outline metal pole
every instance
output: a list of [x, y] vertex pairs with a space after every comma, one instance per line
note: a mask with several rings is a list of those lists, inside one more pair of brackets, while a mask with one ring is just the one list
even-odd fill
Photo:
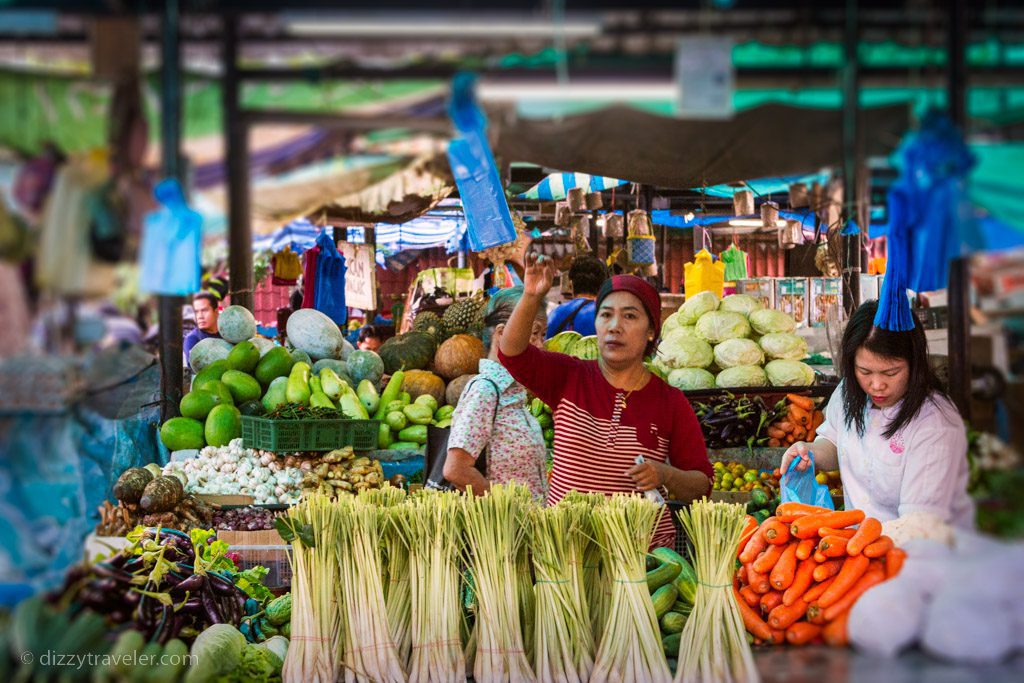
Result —
[[[965, 420], [970, 420], [970, 361], [971, 357], [970, 282], [970, 264], [968, 258], [957, 258], [951, 263], [948, 287], [949, 326], [948, 331], [948, 365], [951, 397]], [[968, 31], [968, 9], [967, 0], [950, 0], [947, 27], [948, 49], [948, 99], [951, 118], [961, 129], [966, 137], [968, 126], [966, 103], [967, 72], [966, 65], [966, 39]]]
[[[166, 178], [176, 178], [184, 184], [180, 150], [181, 128], [181, 82], [179, 25], [180, 25], [179, 0], [165, 0], [162, 19], [161, 63], [161, 123], [162, 175]], [[160, 333], [161, 393], [161, 420], [165, 421], [178, 415], [178, 408], [182, 393], [183, 370], [182, 297], [162, 296], [158, 298], [158, 317]]]
[[[844, 43], [844, 66], [842, 72], [843, 96], [843, 183], [844, 225], [857, 218], [857, 174], [861, 166], [861, 152], [859, 122], [859, 104], [860, 72], [858, 54], [859, 34], [857, 0], [846, 0]], [[843, 252], [843, 304], [848, 318], [860, 302], [860, 276], [862, 269], [862, 256], [861, 233], [842, 236]]]
[[239, 80], [237, 70], [238, 53], [237, 16], [228, 14], [223, 21], [223, 48], [224, 76], [222, 89], [225, 154], [228, 182], [229, 272], [229, 282], [231, 303], [252, 310], [254, 302], [254, 285], [252, 251], [252, 237], [250, 219], [250, 194], [248, 169], [249, 159], [249, 127], [247, 119], [240, 115], [239, 92]]

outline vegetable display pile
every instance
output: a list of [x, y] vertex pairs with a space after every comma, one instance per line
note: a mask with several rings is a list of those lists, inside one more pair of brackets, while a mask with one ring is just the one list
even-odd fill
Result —
[[767, 444], [764, 432], [772, 414], [760, 397], [735, 397], [731, 393], [705, 401], [693, 401], [692, 405], [699, 421], [708, 447], [715, 449], [721, 448], [762, 446]]
[[734, 577], [734, 592], [746, 627], [757, 643], [802, 645], [817, 642], [843, 646], [847, 641], [846, 625], [850, 609], [867, 590], [898, 574], [906, 554], [882, 533], [882, 525], [876, 519], [866, 518], [861, 511], [833, 511], [797, 503], [784, 503], [776, 509], [775, 515], [759, 525], [750, 517], [740, 541], [739, 559], [742, 565]]
[[813, 442], [817, 437], [816, 431], [825, 420], [823, 412], [817, 409], [814, 399], [794, 394], [787, 394], [786, 399], [789, 405], [784, 407], [784, 412], [773, 416], [767, 429], [766, 433], [769, 438], [767, 445], [771, 447], [787, 447], [798, 441]]
[[146, 468], [130, 468], [121, 474], [114, 486], [113, 492], [118, 501], [116, 507], [108, 500], [98, 509], [100, 520], [95, 529], [97, 536], [124, 536], [137, 526], [160, 526], [186, 531], [196, 528], [209, 528], [215, 511], [194, 496], [187, 493], [180, 476], [155, 476], [151, 470]]
[[213, 515], [213, 528], [220, 530], [245, 531], [270, 530], [274, 529], [274, 520], [276, 513], [268, 509], [250, 506], [240, 508], [234, 508], [216, 511]]
[[646, 578], [647, 587], [651, 594], [661, 631], [662, 645], [666, 656], [670, 659], [675, 659], [678, 654], [682, 631], [692, 611], [697, 587], [697, 576], [689, 561], [667, 547], [652, 550], [647, 559], [648, 572]]
[[228, 624], [216, 624], [203, 631], [196, 639], [190, 651], [194, 663], [185, 676], [184, 683], [280, 683], [282, 679], [282, 667], [290, 647], [289, 641], [281, 636], [275, 636], [260, 644], [249, 644], [239, 630]]
[[300, 484], [304, 495], [318, 492], [332, 498], [349, 495], [362, 491], [380, 488], [384, 483], [383, 471], [380, 462], [366, 457], [355, 457], [355, 452], [349, 447], [327, 452], [304, 475]]
[[549, 450], [553, 449], [554, 443], [554, 431], [553, 412], [552, 408], [539, 399], [535, 397], [530, 404], [530, 412], [537, 420], [542, 430], [546, 448]]
[[252, 495], [256, 504], [293, 504], [301, 498], [300, 485], [304, 474], [297, 458], [291, 462], [295, 466], [287, 466], [288, 458], [267, 452], [244, 448], [241, 439], [236, 439], [224, 446], [203, 448], [197, 457], [181, 461], [173, 461], [165, 467], [165, 473], [180, 473], [188, 479], [186, 488], [190, 493], [210, 495]]

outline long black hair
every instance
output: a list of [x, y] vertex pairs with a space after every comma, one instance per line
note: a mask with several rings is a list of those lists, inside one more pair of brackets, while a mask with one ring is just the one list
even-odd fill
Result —
[[843, 399], [846, 427], [857, 431], [861, 437], [865, 431], [865, 411], [869, 398], [861, 388], [856, 378], [856, 352], [862, 347], [882, 357], [905, 360], [908, 364], [909, 374], [907, 390], [897, 414], [887, 427], [883, 435], [889, 439], [915, 418], [926, 401], [933, 399], [936, 394], [944, 396], [945, 391], [929, 364], [926, 335], [919, 321], [912, 330], [895, 332], [875, 327], [874, 322], [879, 303], [873, 300], [864, 303], [853, 313], [843, 335], [841, 349], [841, 372], [843, 379]]

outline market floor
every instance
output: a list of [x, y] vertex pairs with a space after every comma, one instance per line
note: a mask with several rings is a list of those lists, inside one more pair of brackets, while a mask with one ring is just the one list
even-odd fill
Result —
[[989, 666], [962, 666], [940, 662], [919, 651], [912, 651], [892, 660], [866, 656], [849, 649], [819, 648], [804, 648], [756, 649], [754, 655], [764, 683], [871, 683], [967, 683], [976, 681], [986, 683], [1018, 683], [1024, 680], [1024, 657], [1019, 657], [1005, 664]]

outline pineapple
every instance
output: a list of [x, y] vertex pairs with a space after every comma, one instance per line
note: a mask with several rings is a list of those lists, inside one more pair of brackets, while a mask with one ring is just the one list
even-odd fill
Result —
[[478, 336], [482, 333], [484, 325], [484, 315], [485, 303], [480, 293], [471, 297], [457, 300], [445, 310], [442, 320], [446, 336], [452, 336], [458, 334], [473, 334]]
[[444, 326], [441, 318], [436, 314], [430, 311], [425, 311], [416, 315], [413, 325], [413, 330], [428, 333], [439, 343], [444, 340]]

